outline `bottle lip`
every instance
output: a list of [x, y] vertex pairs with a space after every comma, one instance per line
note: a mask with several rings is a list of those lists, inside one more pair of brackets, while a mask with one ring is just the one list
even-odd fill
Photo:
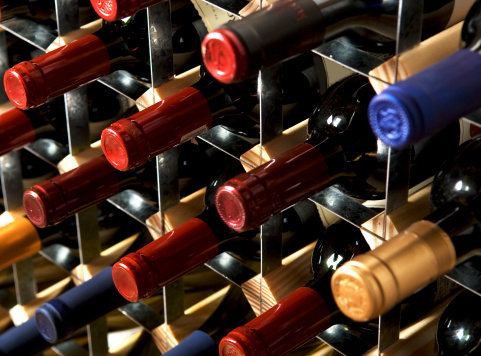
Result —
[[[365, 322], [373, 319], [381, 314], [381, 311], [386, 302], [384, 297], [380, 288], [380, 283], [376, 278], [375, 274], [373, 273], [361, 263], [351, 260], [340, 267], [334, 274], [331, 279], [331, 289], [334, 300], [342, 313], [357, 322]], [[380, 265], [379, 260], [371, 258], [365, 255], [362, 258], [371, 260], [371, 265], [377, 271], [384, 266], [376, 268], [373, 266]]]
[[267, 347], [260, 336], [252, 329], [246, 326], [240, 326], [228, 333], [219, 343], [219, 350], [220, 356], [268, 356]]
[[68, 216], [67, 204], [61, 192], [54, 183], [48, 180], [33, 186], [24, 192], [23, 199], [23, 203], [24, 209], [30, 221], [38, 227], [43, 228], [47, 226], [52, 225], [61, 221]]
[[48, 98], [46, 93], [47, 87], [43, 72], [33, 63], [30, 60], [25, 62], [22, 62], [7, 70], [4, 75], [4, 84], [5, 90], [10, 101], [18, 108], [23, 110], [32, 108], [43, 104]]
[[29, 219], [37, 226], [42, 228], [47, 226], [47, 220], [46, 215], [47, 215], [46, 211], [49, 210], [45, 205], [41, 196], [39, 196], [34, 190], [29, 190], [24, 193], [23, 202], [24, 208]]
[[45, 340], [52, 344], [58, 343], [59, 341], [68, 337], [74, 332], [74, 327], [70, 320], [69, 309], [60, 299], [52, 299], [38, 308], [35, 313], [35, 322], [40, 333]]
[[136, 263], [135, 259], [131, 258], [132, 253], [124, 257], [112, 266], [112, 275], [113, 281], [119, 293], [127, 300], [131, 302], [136, 302], [144, 297], [140, 290], [141, 285], [144, 280], [142, 266]]
[[150, 153], [148, 147], [148, 142], [143, 132], [133, 121], [126, 119], [121, 119], [114, 123], [109, 127], [103, 130], [101, 136], [101, 144], [104, 155], [112, 166], [121, 171], [125, 171], [142, 166], [148, 161]]
[[242, 173], [229, 180], [217, 190], [215, 201], [217, 210], [223, 221], [232, 229], [238, 232], [245, 232], [256, 228], [268, 221], [272, 214], [272, 202], [268, 191], [261, 180], [256, 175], [248, 173]]
[[201, 49], [204, 63], [207, 69], [214, 78], [222, 83], [229, 84], [235, 83], [244, 80], [248, 69], [248, 55], [245, 46], [233, 32], [225, 28], [222, 28], [209, 32], [204, 38]]
[[414, 140], [418, 135], [417, 128], [414, 124], [416, 116], [419, 111], [415, 102], [410, 96], [409, 93], [405, 93], [403, 89], [392, 89], [388, 88], [373, 98], [369, 104], [368, 113], [370, 125], [375, 135], [389, 146], [396, 148], [402, 148], [407, 147], [412, 144]]
[[103, 19], [110, 22], [121, 19], [128, 16], [135, 14], [139, 9], [138, 1], [134, 0], [91, 0], [91, 4], [94, 9], [99, 16]]
[[235, 187], [228, 185], [224, 185], [219, 188], [216, 194], [216, 208], [222, 220], [231, 228], [237, 231], [241, 230], [245, 227], [248, 208], [247, 203], [244, 198]]

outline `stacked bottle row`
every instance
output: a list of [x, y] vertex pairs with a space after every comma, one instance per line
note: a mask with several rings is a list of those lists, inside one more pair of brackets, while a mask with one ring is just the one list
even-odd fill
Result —
[[[75, 336], [83, 335], [82, 328], [116, 309], [157, 296], [167, 286], [225, 252], [259, 272], [264, 258], [262, 230], [273, 216], [282, 214], [282, 251], [284, 257], [317, 240], [312, 253], [312, 279], [267, 311], [254, 319], [244, 296], [229, 297], [201, 328], [215, 330], [207, 352], [212, 352], [212, 342], [222, 355], [287, 355], [332, 325], [340, 324], [364, 338], [366, 351], [376, 345], [377, 324], [367, 323], [403, 301], [403, 325], [427, 311], [426, 307], [445, 299], [457, 287], [435, 280], [472, 255], [477, 215], [476, 150], [480, 141], [470, 140], [477, 132], [459, 118], [478, 107], [470, 89], [449, 101], [435, 95], [447, 92], [428, 74], [431, 68], [377, 96], [365, 75], [351, 75], [326, 88], [325, 80], [311, 48], [346, 33], [350, 45], [367, 51], [375, 47], [391, 56], [396, 32], [394, 24], [398, 3], [345, 2], [340, 4], [280, 1], [267, 8], [208, 33], [190, 6], [177, 10], [183, 23], [173, 36], [173, 53], [194, 52], [187, 62], [177, 63], [180, 73], [201, 63], [196, 79], [140, 112], [136, 105], [95, 81], [119, 70], [129, 71], [131, 80], [147, 89], [154, 74], [149, 63], [148, 8], [159, 1], [144, 1], [123, 9], [122, 3], [95, 1], [91, 5], [105, 20], [101, 29], [62, 47], [26, 61], [15, 63], [4, 75], [5, 91], [16, 108], [1, 114], [5, 127], [2, 154], [8, 154], [40, 139], [54, 140], [64, 151], [72, 139], [65, 124], [62, 95], [87, 84], [90, 123], [102, 127], [101, 135], [91, 133], [90, 143], [100, 138], [101, 149], [75, 168], [63, 168], [47, 180], [42, 177], [23, 191], [23, 205], [26, 216], [5, 226], [5, 236], [16, 236], [14, 245], [6, 245], [3, 269], [60, 242], [75, 251], [83, 244], [75, 240], [75, 215], [98, 204], [98, 219], [102, 224], [111, 218], [118, 233], [104, 244], [103, 249], [137, 232], [134, 243], [104, 265], [110, 265], [89, 280], [40, 305], [28, 321], [1, 334], [0, 355], [35, 354]], [[328, 227], [309, 198], [331, 186], [359, 202], [389, 199], [386, 183], [387, 148], [379, 140], [392, 147], [411, 148], [409, 187], [414, 187], [434, 176], [431, 197], [436, 210], [396, 239], [371, 252], [358, 228], [343, 221]], [[178, 193], [183, 198], [206, 186], [203, 208], [153, 242], [144, 227], [122, 216], [104, 201], [133, 188], [158, 210], [158, 155], [178, 146], [178, 176], [188, 183]], [[262, 99], [258, 97], [258, 70], [283, 61], [279, 69], [282, 77], [279, 102], [285, 130], [309, 117], [307, 139], [246, 173], [238, 160], [206, 142], [201, 135], [219, 129], [217, 140], [229, 141], [229, 153], [238, 157], [255, 145], [263, 134]], [[470, 8], [462, 38], [467, 47], [474, 48], [479, 1], [449, 1], [424, 5], [423, 37], [427, 37], [463, 19]], [[214, 328], [216, 313], [230, 313], [226, 304], [240, 305], [236, 320], [217, 319], [222, 328]], [[399, 259], [410, 259], [420, 243], [424, 250], [408, 269]], [[448, 354], [445, 337], [438, 333], [439, 354]], [[427, 270], [423, 277], [406, 284], [418, 270]], [[464, 112], [453, 109], [462, 98]], [[432, 121], [445, 113], [444, 125]], [[466, 55], [476, 63], [477, 53]], [[240, 291], [231, 285], [229, 295]], [[426, 258], [432, 254], [436, 267]], [[391, 277], [382, 269], [388, 264]], [[459, 63], [456, 56], [446, 63]], [[399, 145], [390, 139], [403, 138]]]

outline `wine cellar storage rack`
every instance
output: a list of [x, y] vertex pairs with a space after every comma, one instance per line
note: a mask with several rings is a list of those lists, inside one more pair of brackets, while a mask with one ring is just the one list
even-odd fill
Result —
[[[164, 211], [179, 202], [177, 152], [175, 148], [157, 157], [158, 206], [133, 190], [126, 190], [110, 199], [110, 203], [145, 225], [147, 218], [159, 211]], [[172, 50], [171, 2], [167, 1], [148, 8], [148, 17], [152, 87], [156, 88], [173, 77]], [[69, 252], [54, 246], [43, 249], [39, 254], [68, 272], [78, 263], [85, 264], [100, 255], [100, 246], [94, 209], [88, 209], [76, 215], [80, 254], [80, 260]], [[273, 67], [260, 72], [259, 79], [261, 134], [258, 141], [261, 145], [282, 132], [282, 118], [279, 68]], [[122, 312], [147, 331], [151, 331], [162, 323], [169, 323], [184, 313], [182, 302], [183, 286], [181, 279], [164, 288], [164, 315], [159, 314], [141, 301], [122, 308]], [[388, 173], [385, 209], [388, 213], [407, 202], [410, 151], [384, 148]], [[76, 154], [90, 147], [86, 98], [86, 91], [83, 87], [65, 94], [70, 154]], [[369, 71], [381, 64], [383, 60], [347, 45], [339, 40], [332, 40], [313, 50], [323, 60], [336, 62], [356, 72], [369, 77]], [[376, 215], [374, 211], [348, 197], [332, 186], [309, 199], [360, 228], [361, 224]], [[421, 37], [422, 2], [417, 0], [400, 0], [396, 54], [419, 44]], [[6, 33], [10, 33], [44, 52], [55, 39], [51, 34], [39, 28], [34, 31], [21, 20], [13, 18], [0, 24], [0, 50], [2, 73], [8, 68]], [[19, 151], [0, 157], [2, 189], [6, 211], [14, 211], [21, 208], [23, 192]], [[264, 277], [282, 263], [281, 218], [279, 214], [261, 227], [261, 273]], [[88, 326], [89, 350], [88, 354], [73, 341], [66, 341], [54, 347], [54, 351], [60, 355], [103, 355], [107, 353], [107, 324], [104, 318]], [[250, 268], [228, 254], [224, 253], [209, 261], [206, 265], [237, 286], [258, 274]], [[318, 337], [343, 355], [360, 355], [367, 351], [361, 340], [343, 328], [333, 326]], [[14, 265], [14, 275], [17, 303], [24, 304], [36, 297], [37, 292], [32, 261], [28, 259]], [[125, 96], [134, 103], [140, 93], [146, 92], [150, 85], [140, 84], [119, 70], [97, 81]], [[80, 27], [78, 0], [55, 0], [58, 34], [62, 36]], [[448, 277], [481, 296], [481, 266], [468, 261], [456, 268]], [[380, 318], [379, 339], [378, 349], [382, 352], [399, 338], [399, 308]], [[229, 150], [233, 142], [240, 138], [219, 127], [215, 127], [198, 138], [239, 159], [237, 153]], [[47, 141], [40, 140], [25, 148], [55, 166], [64, 155]], [[248, 2], [240, 0], [212, 0], [207, 3], [238, 18], [238, 13]], [[468, 119], [481, 123], [474, 112]], [[5, 93], [1, 90], [1, 102], [8, 102]], [[260, 291], [260, 306], [264, 303]]]

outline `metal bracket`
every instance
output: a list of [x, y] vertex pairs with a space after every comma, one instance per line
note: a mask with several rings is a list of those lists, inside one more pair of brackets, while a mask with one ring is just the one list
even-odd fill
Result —
[[[386, 191], [386, 215], [407, 202], [409, 186], [409, 178], [411, 154], [411, 149], [406, 149], [401, 151], [389, 148], [388, 173]], [[399, 4], [398, 17], [398, 26], [396, 48], [396, 58], [395, 65], [397, 78], [398, 57], [402, 52], [411, 48], [419, 43], [421, 39], [423, 12], [424, 3], [416, 0], [401, 0]], [[379, 356], [385, 350], [399, 339], [400, 325], [400, 307], [398, 306], [392, 310], [379, 318], [379, 343], [378, 348]], [[384, 230], [386, 227], [386, 220], [384, 223]]]
[[[148, 8], [148, 19], [150, 50], [150, 61], [152, 81], [152, 87], [155, 88], [170, 80], [173, 76], [173, 60], [172, 27], [170, 15], [171, 6], [170, 1], [166, 1]], [[178, 177], [178, 152], [176, 147], [157, 156], [157, 163], [159, 200], [159, 204], [161, 215], [167, 209], [177, 204], [180, 199]], [[184, 314], [183, 303], [184, 290], [182, 278], [168, 285], [163, 288], [165, 311], [165, 322], [169, 323]]]
[[79, 13], [78, 0], [55, 0], [56, 6], [57, 25], [58, 29], [58, 35], [63, 36], [70, 32], [79, 28], [80, 26]]

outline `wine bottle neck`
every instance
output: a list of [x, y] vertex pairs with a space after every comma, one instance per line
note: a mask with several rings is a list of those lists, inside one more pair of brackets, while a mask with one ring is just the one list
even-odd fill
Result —
[[104, 156], [100, 156], [91, 160], [75, 169], [39, 183], [33, 186], [25, 192], [23, 201], [25, 209], [30, 220], [39, 227], [43, 227], [55, 224], [63, 220], [69, 216], [82, 210], [105, 200], [119, 192], [122, 187], [122, 178], [117, 170], [111, 166]]
[[[267, 311], [245, 325], [235, 329], [222, 339], [219, 346], [220, 355], [241, 354], [247, 356], [262, 356], [286, 354], [312, 338], [329, 327], [332, 323], [331, 316], [339, 312], [335, 310], [330, 310], [324, 299], [316, 292], [308, 287], [301, 287]], [[243, 352], [236, 351], [239, 347]], [[297, 330], [293, 334], [292, 330]]]
[[446, 204], [445, 206], [436, 209], [429, 215], [424, 219], [435, 223], [452, 238], [474, 224], [476, 220], [474, 215], [472, 211], [468, 207], [452, 204]]
[[223, 104], [226, 95], [225, 91], [220, 84], [214, 80], [208, 75], [203, 75], [196, 83], [192, 85], [192, 88], [196, 89], [205, 99], [208, 103], [211, 113], [215, 113], [225, 107]]
[[[347, 164], [346, 158], [341, 146], [340, 145], [336, 145], [331, 142], [326, 140], [325, 142], [311, 145], [319, 152], [323, 159], [327, 168], [328, 181], [332, 181], [340, 174], [349, 175], [349, 168]], [[308, 144], [311, 140], [307, 140]]]
[[439, 207], [432, 212], [426, 219], [435, 223], [446, 233], [450, 236], [453, 245], [456, 253], [457, 263], [459, 263], [471, 257], [475, 254], [479, 254], [481, 247], [481, 241], [478, 229], [475, 229], [475, 232], [470, 234], [468, 229], [478, 223], [472, 209], [473, 203], [468, 206], [464, 206], [452, 204], [446, 204], [445, 206]]
[[[239, 234], [237, 233], [227, 227], [220, 218], [217, 213], [214, 207], [207, 207], [197, 218], [203, 221], [212, 231], [218, 244], [225, 243]], [[225, 252], [225, 249], [221, 250]]]
[[137, 251], [125, 256], [113, 266], [113, 278], [119, 292], [128, 300], [134, 302], [151, 295], [157, 290], [204, 263], [218, 254], [218, 243], [216, 235], [208, 224], [199, 218], [193, 218], [175, 229]]
[[47, 340], [53, 344], [72, 335], [74, 331], [82, 327], [113, 310], [122, 306], [128, 303], [117, 291], [113, 282], [112, 275], [112, 267], [107, 267], [91, 279], [51, 300], [41, 306], [36, 310], [35, 317], [35, 321], [42, 335]]

